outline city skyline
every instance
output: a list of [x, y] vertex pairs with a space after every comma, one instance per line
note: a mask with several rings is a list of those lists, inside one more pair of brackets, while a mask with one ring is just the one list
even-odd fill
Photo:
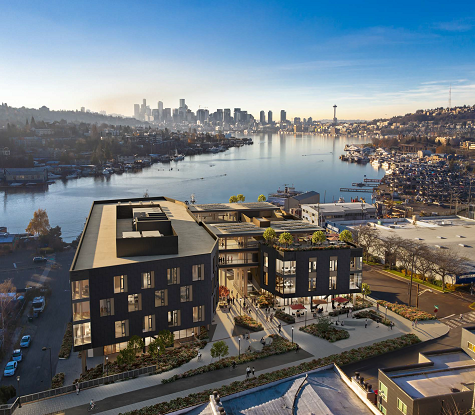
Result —
[[[164, 102], [167, 107], [176, 108], [179, 99], [185, 97], [190, 108], [244, 108], [258, 119], [261, 110], [272, 112], [276, 121], [282, 109], [286, 109], [288, 119], [298, 118], [332, 119], [332, 107], [336, 102], [340, 119], [371, 119], [399, 115], [419, 109], [448, 106], [450, 87], [452, 92], [452, 105], [472, 105], [475, 101], [474, 42], [474, 8], [471, 2], [457, 2], [466, 13], [462, 18], [453, 5], [437, 2], [415, 4], [406, 2], [398, 3], [398, 8], [381, 11], [378, 3], [367, 2], [364, 7], [347, 2], [340, 3], [337, 19], [333, 6], [302, 2], [298, 4], [244, 2], [238, 15], [231, 5], [214, 3], [200, 4], [180, 2], [161, 7], [151, 1], [135, 5], [132, 14], [126, 2], [93, 4], [87, 1], [74, 7], [53, 2], [47, 6], [28, 1], [3, 6], [5, 34], [0, 53], [10, 58], [2, 64], [0, 83], [3, 101], [13, 106], [38, 107], [45, 105], [54, 110], [88, 108], [95, 112], [104, 111], [133, 116], [133, 105], [146, 97], [150, 103]], [[144, 14], [155, 24], [142, 23]], [[34, 39], [44, 39], [41, 48]]]

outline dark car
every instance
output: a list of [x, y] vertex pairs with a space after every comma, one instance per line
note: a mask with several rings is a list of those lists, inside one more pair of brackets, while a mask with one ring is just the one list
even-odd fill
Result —
[[37, 263], [40, 262], [46, 262], [47, 260], [48, 259], [42, 256], [38, 256], [33, 258], [33, 262]]

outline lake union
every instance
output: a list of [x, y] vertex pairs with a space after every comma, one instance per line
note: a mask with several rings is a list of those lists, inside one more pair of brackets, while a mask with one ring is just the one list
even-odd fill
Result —
[[255, 143], [216, 154], [205, 154], [187, 157], [182, 161], [165, 164], [157, 163], [136, 173], [127, 173], [96, 177], [85, 177], [66, 181], [58, 180], [44, 192], [0, 192], [2, 202], [0, 226], [7, 226], [9, 233], [23, 232], [36, 209], [41, 208], [47, 211], [51, 226], [60, 225], [65, 242], [76, 238], [81, 232], [93, 201], [101, 199], [129, 198], [142, 197], [146, 191], [151, 196], [168, 196], [182, 201], [190, 200], [191, 194], [195, 195], [196, 203], [227, 202], [230, 196], [243, 193], [247, 202], [256, 201], [259, 194], [267, 195], [286, 185], [294, 185], [297, 190], [308, 191], [313, 190], [320, 193], [322, 203], [336, 201], [341, 196], [348, 202], [351, 197], [364, 196], [369, 203], [371, 195], [367, 193], [340, 193], [340, 187], [351, 187], [352, 182], [362, 182], [365, 175], [369, 178], [382, 178], [384, 170], [377, 170], [370, 164], [363, 165], [339, 161], [339, 157], [344, 151], [344, 145], [352, 143], [365, 143], [368, 139], [306, 135], [253, 134], [245, 137], [252, 137]]

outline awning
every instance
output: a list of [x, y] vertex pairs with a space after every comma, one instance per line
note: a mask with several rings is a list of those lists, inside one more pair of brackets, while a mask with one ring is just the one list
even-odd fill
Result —
[[313, 299], [313, 304], [321, 305], [322, 304], [327, 304], [327, 301], [322, 299]]
[[333, 299], [335, 300], [334, 301], [338, 302], [339, 303], [345, 303], [350, 301], [351, 300], [341, 297], [337, 297]]
[[304, 305], [300, 304], [294, 304], [289, 307], [293, 310], [301, 310], [305, 309]]

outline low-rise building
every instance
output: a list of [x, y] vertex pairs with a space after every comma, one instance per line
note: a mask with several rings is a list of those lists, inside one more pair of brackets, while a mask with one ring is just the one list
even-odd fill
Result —
[[37, 167], [35, 168], [5, 168], [0, 170], [0, 180], [6, 182], [6, 184], [15, 183], [46, 183], [48, 179], [47, 178], [47, 167]]
[[376, 218], [376, 207], [372, 205], [362, 202], [354, 202], [350, 203], [330, 203], [314, 205], [315, 204], [302, 205], [302, 219], [318, 226], [325, 227], [327, 222], [331, 222], [353, 220], [371, 219]]

